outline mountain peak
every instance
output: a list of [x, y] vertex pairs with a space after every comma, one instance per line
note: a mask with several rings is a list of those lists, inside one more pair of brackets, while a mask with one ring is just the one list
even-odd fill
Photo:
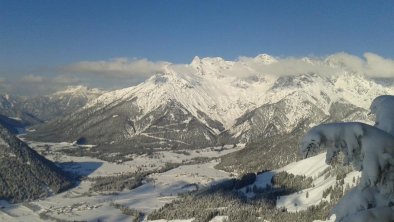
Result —
[[201, 63], [201, 59], [197, 56], [195, 56], [192, 61], [191, 64], [191, 66], [195, 67], [200, 65]]
[[192, 61], [190, 65], [190, 67], [191, 67], [198, 71], [196, 72], [202, 75], [215, 75], [213, 76], [220, 74], [224, 70], [230, 69], [234, 64], [236, 62], [232, 61], [227, 61], [220, 57], [206, 57], [201, 59], [197, 55]]
[[264, 63], [265, 64], [270, 64], [274, 62], [277, 62], [277, 60], [273, 57], [267, 54], [261, 54], [257, 55], [254, 59], [256, 61], [260, 62], [260, 61]]

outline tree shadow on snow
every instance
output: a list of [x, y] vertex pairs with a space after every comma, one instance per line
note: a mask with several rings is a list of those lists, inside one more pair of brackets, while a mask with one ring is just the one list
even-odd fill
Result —
[[221, 194], [222, 196], [226, 196], [231, 199], [238, 199], [246, 204], [251, 203], [255, 201], [262, 201], [275, 208], [278, 197], [296, 193], [298, 190], [292, 188], [282, 187], [277, 187], [272, 185], [271, 180], [275, 174], [274, 172], [268, 171], [256, 174], [252, 173], [245, 174], [241, 178], [237, 179], [226, 179], [214, 184], [210, 185], [209, 188], [196, 193], [197, 196], [208, 196], [216, 194]]
[[70, 161], [72, 162], [67, 162], [57, 163], [58, 166], [64, 171], [72, 175], [73, 177], [78, 179], [79, 178], [86, 177], [93, 173], [95, 171], [102, 166], [103, 163], [101, 162], [76, 162]]

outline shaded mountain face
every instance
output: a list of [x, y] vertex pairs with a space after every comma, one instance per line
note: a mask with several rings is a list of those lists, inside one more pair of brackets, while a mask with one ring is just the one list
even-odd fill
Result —
[[75, 87], [71, 87], [63, 91], [60, 91], [50, 95], [46, 95], [30, 97], [14, 96], [8, 95], [8, 94], [0, 96], [0, 122], [9, 129], [14, 132], [18, 132], [18, 130], [26, 126], [36, 125], [73, 112], [84, 106], [88, 102], [102, 94], [102, 91], [95, 89], [89, 89], [83, 86], [77, 86]]
[[[17, 127], [25, 125], [30, 125], [39, 123], [43, 122], [40, 119], [22, 108], [23, 101], [22, 97], [15, 96], [11, 96], [7, 94], [5, 95], [1, 95], [0, 98], [0, 113], [1, 117], [0, 121], [3, 125], [4, 126], [5, 125], [11, 129], [13, 125], [17, 126]], [[16, 126], [13, 130], [15, 130]]]
[[[100, 153], [104, 148], [110, 152], [120, 152], [150, 148], [194, 148], [226, 144], [247, 143], [247, 147], [260, 147], [260, 150], [256, 150], [254, 158], [261, 158], [256, 152], [264, 153], [271, 149], [274, 156], [276, 147], [288, 147], [283, 149], [283, 159], [275, 163], [284, 164], [296, 158], [297, 141], [304, 131], [323, 121], [327, 122], [351, 120], [367, 121], [366, 111], [372, 99], [381, 94], [393, 94], [394, 89], [375, 82], [360, 75], [344, 71], [332, 76], [323, 76], [312, 73], [298, 75], [276, 76], [254, 72], [252, 67], [241, 67], [237, 64], [237, 70], [248, 70], [248, 75], [234, 75], [234, 62], [224, 60], [220, 58], [195, 58], [192, 63], [181, 68], [169, 65], [163, 72], [152, 77], [140, 85], [106, 93], [90, 102], [86, 106], [67, 116], [36, 127], [36, 131], [29, 134], [28, 139], [44, 141], [81, 141], [98, 146], [95, 151]], [[256, 63], [267, 65], [276, 61], [266, 55], [256, 57]], [[283, 142], [283, 135], [291, 141]], [[288, 151], [292, 146], [292, 152]]]
[[36, 117], [42, 121], [46, 121], [69, 114], [77, 110], [85, 105], [90, 101], [96, 98], [105, 92], [97, 89], [91, 89], [84, 86], [76, 86], [74, 87], [70, 87], [65, 90], [56, 92], [50, 95], [39, 96], [27, 98], [24, 98], [20, 103], [21, 108], [26, 112]]
[[[194, 148], [212, 146], [216, 143], [217, 134], [212, 129], [214, 127], [223, 127], [220, 123], [210, 119], [201, 112], [198, 118], [194, 116], [178, 102], [170, 100], [165, 102], [154, 110], [145, 114], [135, 105], [136, 98], [128, 101], [119, 103], [115, 106], [110, 106], [96, 110], [93, 108], [81, 110], [65, 118], [56, 120], [37, 128], [37, 131], [30, 134], [34, 139], [57, 142], [66, 141], [75, 141], [83, 139], [84, 143], [95, 144], [104, 147], [128, 147], [130, 150], [144, 148], [157, 148], [161, 147], [180, 148]], [[212, 128], [201, 122], [200, 117], [212, 124]]]
[[0, 125], [0, 199], [4, 199], [11, 202], [18, 202], [35, 199], [47, 196], [53, 193], [61, 192], [71, 187], [72, 186], [72, 182], [69, 177], [64, 173], [53, 163], [38, 154], [26, 144], [13, 135], [6, 129]]

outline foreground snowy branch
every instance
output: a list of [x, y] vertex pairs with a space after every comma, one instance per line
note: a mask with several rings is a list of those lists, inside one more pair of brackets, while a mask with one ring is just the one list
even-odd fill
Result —
[[391, 134], [392, 135], [394, 135], [394, 117], [393, 113], [394, 107], [394, 96], [387, 95], [383, 95], [374, 99], [370, 107], [370, 114], [371, 114], [375, 115], [376, 119], [375, 127], [376, 127]]
[[300, 143], [300, 150], [304, 157], [306, 158], [322, 148], [327, 148], [326, 164], [331, 164], [340, 151], [344, 154], [344, 164], [351, 163], [356, 170], [362, 171], [362, 175], [360, 184], [347, 193], [332, 211], [336, 216], [336, 221], [374, 221], [387, 222], [394, 221], [394, 123], [394, 115], [392, 111], [394, 108], [394, 96], [380, 96], [375, 99], [371, 106], [371, 113], [376, 115], [376, 122], [375, 127], [362, 123], [355, 122], [323, 124], [312, 128], [304, 137]]

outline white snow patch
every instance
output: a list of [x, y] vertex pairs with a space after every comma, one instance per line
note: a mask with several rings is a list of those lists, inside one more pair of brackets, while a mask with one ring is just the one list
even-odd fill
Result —
[[0, 140], [0, 145], [2, 145], [8, 147], [10, 146], [8, 145], [10, 144], [6, 143], [6, 141], [4, 141], [1, 137]]
[[190, 123], [190, 121], [194, 118], [190, 117], [189, 118], [183, 121], [182, 123], [186, 123], [186, 124]]
[[211, 140], [209, 136], [204, 132], [204, 136], [206, 139], [206, 140], [210, 141]]
[[9, 117], [7, 118], [13, 119], [18, 121], [22, 121], [23, 120], [19, 117]]
[[211, 220], [209, 221], [212, 222], [224, 222], [222, 221], [228, 220], [228, 216], [216, 216]]
[[176, 220], [163, 220], [165, 219], [157, 220], [147, 220], [150, 222], [191, 222], [195, 219], [193, 218], [185, 220], [178, 219]]

